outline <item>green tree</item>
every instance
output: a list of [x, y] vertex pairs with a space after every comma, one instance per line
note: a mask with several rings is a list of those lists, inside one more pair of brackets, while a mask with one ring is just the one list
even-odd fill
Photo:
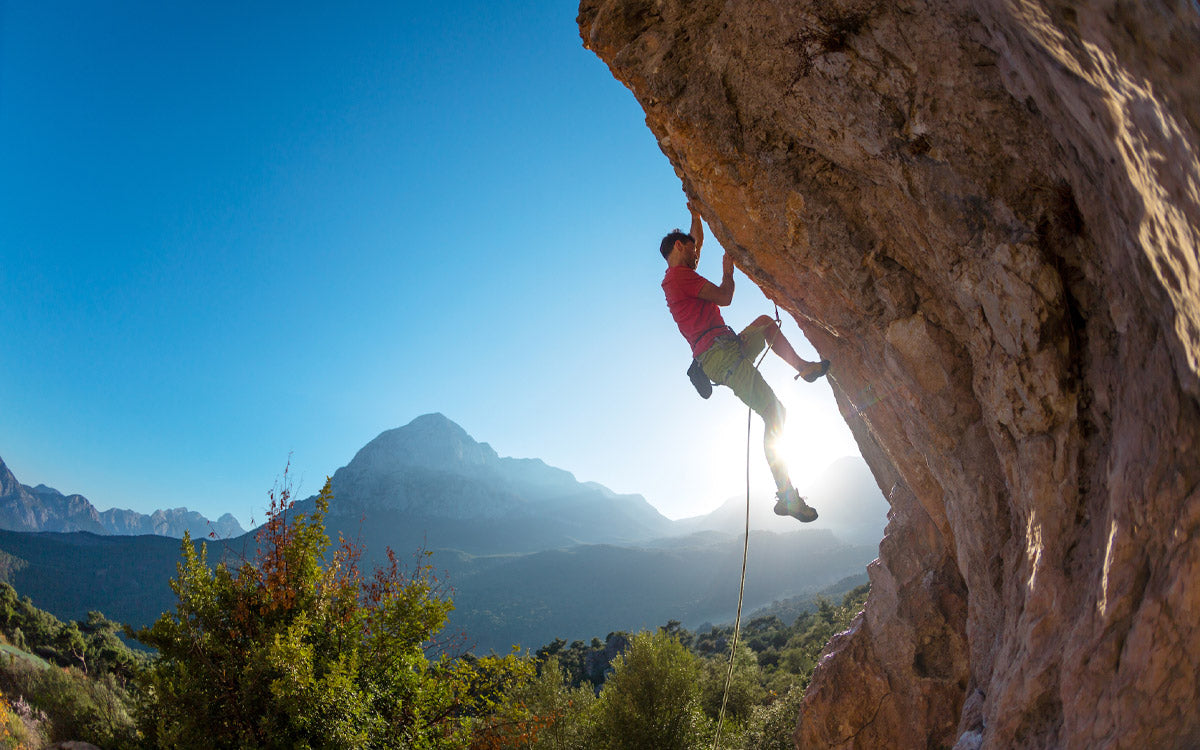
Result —
[[160, 748], [456, 748], [465, 746], [470, 715], [480, 694], [477, 665], [427, 657], [426, 651], [452, 607], [424, 564], [403, 575], [389, 549], [389, 564], [368, 577], [358, 571], [359, 550], [343, 542], [333, 553], [323, 523], [332, 495], [328, 479], [317, 499], [315, 512], [288, 517], [292, 507], [285, 471], [285, 488], [272, 491], [268, 520], [259, 533], [256, 557], [232, 571], [225, 563], [209, 568], [206, 545], [198, 549], [185, 537], [177, 577], [170, 583], [179, 600], [176, 608], [137, 636], [160, 653], [145, 682], [146, 708], [141, 722], [149, 742]]
[[73, 622], [59, 630], [54, 639], [54, 646], [62, 657], [76, 661], [87, 673], [86, 642], [76, 623]]
[[741, 739], [741, 747], [745, 750], [793, 750], [794, 746], [791, 736], [795, 728], [804, 692], [803, 688], [797, 685], [769, 704], [755, 707], [747, 721], [746, 730]]
[[732, 675], [729, 676], [728, 660], [707, 659], [704, 663], [701, 687], [701, 705], [706, 715], [714, 720], [719, 717], [722, 700], [725, 696], [726, 679], [730, 676], [726, 709], [726, 719], [740, 722], [748, 718], [752, 709], [763, 702], [767, 695], [754, 651], [743, 644], [739, 644]]
[[694, 746], [703, 727], [703, 719], [698, 706], [700, 669], [698, 659], [680, 644], [679, 640], [662, 631], [653, 633], [641, 632], [632, 638], [629, 649], [613, 660], [613, 673], [607, 679], [596, 706], [596, 726], [595, 745], [613, 750], [642, 750], [649, 747], [658, 750], [683, 750]]
[[145, 656], [130, 649], [118, 636], [122, 626], [105, 618], [100, 612], [89, 612], [86, 623], [71, 622], [63, 623], [51, 614], [35, 607], [28, 597], [19, 597], [9, 584], [0, 582], [0, 634], [16, 647], [33, 652], [59, 666], [79, 667], [90, 676], [100, 677], [112, 671], [124, 682], [146, 661]]
[[[596, 698], [590, 686], [573, 688], [568, 683], [569, 678], [560, 666], [557, 656], [550, 655], [541, 663], [539, 673], [534, 678], [514, 683], [506, 693], [503, 701], [491, 715], [482, 720], [475, 734], [472, 750], [520, 749], [525, 750], [591, 750], [591, 711]], [[532, 668], [534, 662], [526, 661]]]

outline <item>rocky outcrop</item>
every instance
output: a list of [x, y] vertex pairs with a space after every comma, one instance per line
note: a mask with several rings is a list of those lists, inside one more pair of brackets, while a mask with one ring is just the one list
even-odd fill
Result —
[[103, 535], [136, 535], [149, 534], [181, 538], [186, 532], [196, 539], [214, 538], [226, 539], [241, 535], [244, 531], [235, 517], [227, 512], [216, 521], [210, 521], [200, 513], [183, 508], [157, 510], [148, 515], [125, 509], [111, 509], [99, 512], [86, 497], [78, 494], [66, 495], [42, 483], [32, 488], [20, 483], [0, 459], [0, 528], [17, 531], [88, 532]]
[[132, 535], [149, 534], [181, 538], [186, 531], [193, 539], [230, 539], [246, 532], [231, 513], [224, 513], [214, 522], [198, 512], [181, 507], [171, 509], [159, 509], [148, 515], [125, 509], [110, 509], [99, 513], [99, 519], [106, 533], [120, 535]]
[[4, 462], [0, 459], [0, 528], [21, 531], [50, 531], [63, 532], [86, 531], [100, 534], [105, 533], [96, 510], [86, 498], [77, 494], [66, 496], [54, 489], [43, 485], [31, 488], [19, 483]]
[[893, 509], [864, 614], [831, 644], [805, 698], [796, 736], [799, 747], [1194, 747], [1200, 744], [1200, 540], [1200, 164], [1199, 12], [1194, 2], [957, 1], [583, 0], [578, 18], [584, 42], [634, 94], [687, 192], [738, 266], [794, 317], [816, 348], [834, 363], [829, 384]]

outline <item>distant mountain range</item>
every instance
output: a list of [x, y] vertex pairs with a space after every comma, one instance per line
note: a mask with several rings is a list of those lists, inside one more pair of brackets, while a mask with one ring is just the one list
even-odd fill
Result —
[[149, 515], [123, 509], [97, 510], [87, 498], [79, 494], [66, 495], [43, 484], [33, 487], [21, 484], [0, 458], [0, 529], [36, 532], [46, 531], [57, 532], [85, 531], [101, 535], [140, 535], [149, 534], [181, 538], [186, 530], [195, 538], [204, 538], [213, 533], [222, 539], [246, 533], [234, 517], [227, 513], [213, 522], [199, 513], [182, 508], [155, 511]]
[[[331, 478], [334, 497], [325, 524], [332, 539], [340, 535], [365, 547], [365, 565], [379, 563], [390, 545], [404, 560], [413, 549], [431, 550], [433, 566], [449, 578], [456, 606], [449, 627], [465, 632], [479, 651], [506, 652], [514, 642], [533, 649], [560, 636], [572, 640], [660, 625], [673, 618], [689, 626], [732, 619], [737, 602], [744, 517], [744, 497], [705, 516], [676, 522], [663, 517], [641, 495], [622, 495], [534, 459], [503, 458], [441, 414], [429, 414], [374, 438]], [[59, 617], [79, 619], [95, 608], [115, 619], [141, 626], [174, 603], [166, 580], [175, 574], [178, 540], [0, 532], [0, 576]], [[789, 597], [809, 596], [849, 576], [860, 575], [876, 554], [887, 507], [861, 459], [837, 464], [809, 490], [828, 524], [809, 527], [771, 515], [768, 499], [752, 504], [752, 533], [745, 605], [748, 611]], [[245, 559], [253, 554], [252, 534], [209, 542], [209, 561]], [[291, 513], [311, 511], [314, 497], [298, 502]]]
[[[502, 458], [486, 443], [475, 442], [462, 427], [438, 413], [417, 418], [405, 427], [385, 431], [357, 452], [349, 464], [337, 470], [332, 477], [333, 500], [326, 526], [380, 554], [386, 545], [398, 550], [422, 547], [431, 550], [454, 550], [472, 555], [521, 554], [585, 544], [629, 544], [673, 534], [673, 522], [660, 514], [640, 495], [620, 495], [596, 483], [579, 483], [572, 474], [535, 459]], [[297, 504], [299, 512], [312, 509], [313, 497]]]

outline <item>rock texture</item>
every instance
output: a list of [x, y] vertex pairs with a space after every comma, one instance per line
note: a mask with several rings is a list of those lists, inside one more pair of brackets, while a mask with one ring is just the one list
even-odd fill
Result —
[[799, 747], [1087, 748], [1200, 746], [1200, 292], [1200, 133], [1200, 9], [1192, 2], [913, 1], [583, 0], [578, 18], [583, 40], [634, 94], [687, 192], [740, 268], [793, 315], [815, 347], [835, 364], [828, 381], [893, 509], [863, 617], [833, 642], [808, 691], [795, 736]]

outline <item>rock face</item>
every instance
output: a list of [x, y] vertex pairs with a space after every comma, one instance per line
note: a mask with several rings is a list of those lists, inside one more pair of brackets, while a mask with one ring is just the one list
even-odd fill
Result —
[[828, 382], [893, 510], [863, 616], [831, 645], [806, 696], [795, 737], [800, 748], [915, 747], [995, 748], [1196, 747], [1200, 741], [1200, 320], [1200, 75], [1200, 9], [1188, 2], [937, 1], [583, 0], [579, 17], [582, 39], [633, 92], [689, 195], [740, 268], [791, 314], [833, 368]]

